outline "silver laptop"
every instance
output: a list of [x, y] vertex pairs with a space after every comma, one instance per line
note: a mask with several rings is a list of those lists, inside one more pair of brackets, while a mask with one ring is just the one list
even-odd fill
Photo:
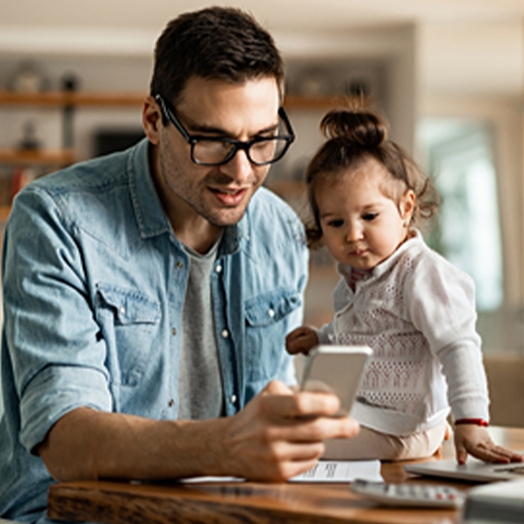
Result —
[[[459, 465], [455, 459], [443, 460], [433, 460], [424, 462], [409, 464], [404, 467], [406, 472], [413, 474], [451, 479], [457, 479], [475, 482], [488, 482], [505, 480], [520, 479], [524, 479], [524, 462], [505, 464], [488, 463], [475, 459], [470, 456], [465, 465]], [[524, 451], [517, 451], [518, 454], [524, 455]]]

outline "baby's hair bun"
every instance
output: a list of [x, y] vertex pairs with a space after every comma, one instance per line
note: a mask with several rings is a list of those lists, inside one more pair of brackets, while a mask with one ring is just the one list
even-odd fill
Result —
[[382, 166], [380, 188], [388, 198], [392, 199], [400, 209], [400, 200], [407, 190], [411, 190], [415, 196], [415, 204], [409, 226], [419, 227], [421, 222], [433, 216], [437, 209], [439, 201], [438, 193], [431, 179], [418, 165], [402, 147], [387, 137], [388, 127], [386, 119], [361, 98], [348, 99], [344, 106], [333, 110], [326, 114], [321, 123], [321, 130], [327, 139], [314, 155], [306, 169], [305, 176], [312, 219], [306, 223], [306, 235], [309, 248], [321, 247], [323, 240], [323, 234], [317, 197], [317, 189], [327, 180], [328, 186], [336, 189], [336, 182], [349, 173], [360, 178], [372, 177], [374, 172], [369, 162], [377, 163]]
[[326, 114], [322, 121], [320, 126], [323, 133], [328, 139], [340, 139], [351, 142], [359, 146], [372, 148], [381, 145], [387, 137], [387, 126], [384, 120], [375, 113], [362, 106], [355, 106], [355, 104], [351, 104], [346, 108], [334, 109]]

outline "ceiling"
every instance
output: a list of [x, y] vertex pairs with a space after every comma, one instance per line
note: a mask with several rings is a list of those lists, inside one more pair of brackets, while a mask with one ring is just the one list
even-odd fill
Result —
[[[274, 29], [311, 31], [343, 29], [356, 25], [370, 25], [405, 22], [413, 20], [431, 22], [483, 21], [522, 19], [524, 15], [524, 2], [520, 0], [288, 0], [239, 0], [235, 2], [218, 2], [242, 7], [252, 12], [264, 23]], [[138, 0], [20, 0], [13, 2], [2, 0], [1, 26], [91, 27], [152, 29], [158, 31], [171, 18], [181, 11], [191, 10], [211, 3], [192, 0]]]
[[[310, 39], [349, 38], [356, 28], [378, 28], [412, 23], [416, 25], [421, 68], [421, 83], [441, 91], [456, 90], [520, 95], [522, 89], [524, 0], [248, 0], [232, 2], [216, 2], [241, 7], [252, 12], [263, 25], [272, 31], [284, 53], [290, 44]], [[183, 11], [196, 9], [211, 4], [203, 1], [175, 0], [0, 0], [0, 53], [108, 53], [146, 56], [150, 54], [155, 39], [167, 21]]]

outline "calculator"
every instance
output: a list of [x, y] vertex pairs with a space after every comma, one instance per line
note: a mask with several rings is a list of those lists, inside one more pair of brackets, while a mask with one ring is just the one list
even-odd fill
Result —
[[437, 484], [407, 483], [396, 484], [390, 483], [368, 481], [360, 479], [357, 479], [350, 484], [351, 491], [370, 499], [389, 506], [425, 507], [430, 508], [455, 509], [461, 507], [464, 502], [465, 497], [464, 493], [457, 489], [449, 486]]

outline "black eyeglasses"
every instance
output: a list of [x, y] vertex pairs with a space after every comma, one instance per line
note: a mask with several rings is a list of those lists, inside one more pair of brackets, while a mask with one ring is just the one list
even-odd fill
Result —
[[190, 135], [167, 104], [161, 95], [157, 94], [155, 98], [161, 109], [164, 118], [171, 122], [191, 147], [191, 158], [194, 163], [206, 166], [216, 166], [224, 164], [230, 161], [240, 149], [245, 151], [248, 159], [253, 164], [259, 166], [271, 164], [282, 158], [295, 138], [290, 122], [283, 108], [280, 108], [278, 114], [285, 128], [285, 133], [267, 137], [259, 137], [246, 141], [242, 141], [225, 137], [212, 137], [197, 135]]

